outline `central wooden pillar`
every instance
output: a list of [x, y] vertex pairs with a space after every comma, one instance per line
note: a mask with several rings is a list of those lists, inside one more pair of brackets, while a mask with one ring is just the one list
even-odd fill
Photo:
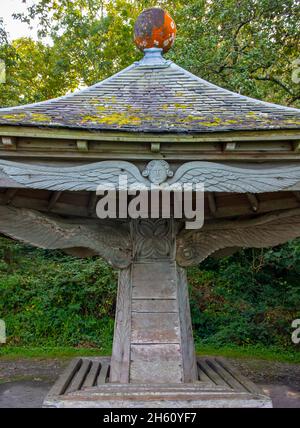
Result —
[[119, 278], [113, 350], [111, 363], [110, 382], [127, 383], [189, 383], [197, 380], [196, 362], [192, 331], [187, 283], [185, 271], [176, 264], [175, 258], [176, 234], [173, 220], [157, 219], [159, 220], [138, 220], [132, 221], [131, 230], [134, 252], [134, 260], [130, 267], [119, 272]]

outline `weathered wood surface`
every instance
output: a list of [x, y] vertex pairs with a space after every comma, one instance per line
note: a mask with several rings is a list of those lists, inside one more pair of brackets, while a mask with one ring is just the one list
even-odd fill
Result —
[[129, 230], [125, 225], [117, 224], [109, 221], [97, 222], [79, 219], [68, 220], [55, 216], [42, 214], [33, 210], [25, 209], [18, 209], [11, 206], [0, 206], [0, 232], [13, 238], [41, 248], [50, 249], [64, 249], [68, 250], [81, 248], [85, 248], [102, 257], [106, 260], [113, 266], [121, 268], [129, 266], [132, 259], [132, 255]]
[[131, 349], [131, 358], [130, 383], [147, 383], [151, 384], [172, 383], [178, 383], [182, 382], [182, 357], [180, 344], [173, 344], [168, 343], [164, 344], [137, 345], [132, 344]]
[[176, 272], [174, 263], [168, 261], [166, 262], [147, 263], [145, 262], [135, 263], [132, 271], [133, 291], [133, 299], [176, 299], [175, 276]]
[[57, 191], [96, 191], [101, 184], [106, 190], [111, 186], [119, 190], [120, 176], [126, 175], [129, 186], [135, 184], [143, 184], [146, 188], [150, 188], [151, 183], [160, 184], [155, 182], [150, 174], [146, 175], [150, 164], [157, 164], [156, 168], [164, 164], [167, 171], [162, 181], [172, 185], [176, 183], [183, 185], [188, 183], [194, 186], [201, 183], [205, 185], [205, 191], [210, 192], [245, 193], [249, 194], [279, 191], [290, 188], [300, 182], [300, 166], [292, 164], [277, 166], [272, 165], [263, 167], [253, 164], [247, 164], [246, 166], [209, 162], [186, 162], [174, 172], [166, 161], [153, 160], [146, 166], [142, 174], [138, 167], [132, 163], [123, 161], [104, 161], [80, 166], [64, 167], [54, 167], [19, 163], [10, 161], [0, 160], [0, 170], [4, 178], [13, 180], [19, 185], [34, 189], [43, 189]]
[[[0, 205], [4, 205], [11, 202], [15, 208], [25, 208], [48, 213], [49, 200], [51, 199], [52, 191], [40, 190], [21, 189], [10, 185], [6, 179], [2, 189], [0, 187]], [[88, 217], [96, 219], [96, 208], [97, 196], [93, 192], [62, 192], [60, 197], [51, 210], [53, 214], [72, 217]], [[205, 194], [204, 203], [205, 220], [227, 218], [241, 216], [253, 216], [254, 212], [252, 207], [246, 195], [242, 194], [236, 194], [216, 193], [215, 196], [215, 202], [218, 210], [213, 214], [209, 208], [209, 194]], [[295, 191], [288, 191], [259, 194], [259, 206], [256, 214], [262, 214], [278, 210], [294, 209], [300, 206], [295, 187]], [[15, 192], [13, 198], [7, 198], [7, 192]], [[91, 193], [95, 196], [95, 199], [91, 197]], [[171, 213], [173, 208], [171, 204]]]
[[131, 338], [133, 343], [137, 344], [142, 343], [154, 344], [163, 343], [180, 343], [179, 328], [179, 322], [177, 313], [169, 313], [161, 312], [147, 313], [141, 312], [143, 313], [132, 313], [132, 334]]
[[251, 220], [247, 220], [227, 222], [225, 221], [216, 222], [205, 225], [203, 229], [196, 231], [182, 231], [177, 238], [177, 261], [180, 266], [190, 266], [198, 264], [210, 255], [227, 247], [248, 248], [246, 247], [262, 248], [275, 246], [300, 236], [300, 209], [287, 211], [261, 216]]
[[[182, 269], [177, 270], [175, 258], [175, 228], [173, 221], [163, 220], [140, 220], [134, 222], [131, 229], [133, 242], [133, 262], [130, 269], [120, 272], [120, 279], [126, 276], [126, 293], [122, 293], [120, 289], [121, 280], [119, 280], [119, 294], [117, 306], [116, 321], [111, 374], [111, 380], [121, 382], [120, 379], [134, 383], [143, 383], [190, 382], [196, 379], [196, 369], [194, 347], [189, 309], [188, 295], [186, 278]], [[124, 352], [124, 343], [126, 343], [126, 352]]]
[[110, 132], [92, 131], [94, 132], [68, 129], [41, 129], [36, 127], [8, 126], [1, 125], [0, 130], [0, 136], [6, 136], [42, 138], [74, 140], [101, 141], [124, 142], [130, 142], [134, 141], [141, 142], [145, 141], [148, 142], [209, 142], [255, 141], [270, 141], [286, 139], [299, 140], [300, 136], [299, 130], [278, 130], [256, 131], [242, 131], [193, 134], [177, 134], [167, 133], [161, 134], [157, 133], [153, 134], [149, 133]]
[[159, 312], [168, 313], [175, 313], [178, 311], [176, 299], [160, 299], [160, 300], [153, 298], [150, 299], [137, 299], [139, 300], [133, 299], [132, 302], [132, 312], [145, 313], [154, 313], [156, 312], [161, 313]]
[[[121, 407], [125, 408], [146, 407], [170, 407], [175, 408], [190, 407], [272, 407], [272, 401], [259, 388], [221, 358], [207, 357], [202, 357], [197, 360], [197, 366], [198, 370], [196, 382], [176, 384], [172, 382], [156, 384], [151, 382], [134, 384], [109, 383], [107, 376], [109, 369], [109, 357], [98, 357], [86, 358], [73, 360], [70, 365], [61, 376], [49, 393], [44, 402], [44, 407], [107, 407], [115, 408]], [[74, 378], [78, 386], [77, 390], [70, 391], [70, 385], [75, 385]]]
[[[50, 249], [62, 249], [79, 256], [84, 254], [88, 256], [97, 254], [105, 259], [114, 266], [121, 268], [129, 266], [132, 261], [138, 257], [132, 273], [133, 287], [133, 299], [173, 299], [177, 297], [173, 286], [175, 269], [174, 265], [167, 268], [165, 262], [170, 263], [175, 259], [175, 234], [167, 231], [156, 236], [154, 231], [152, 236], [138, 237], [138, 244], [130, 238], [129, 225], [122, 222], [113, 221], [85, 220], [75, 218], [67, 220], [58, 216], [47, 214], [43, 214], [33, 210], [16, 208], [8, 205], [0, 205], [0, 232], [11, 237], [38, 247]], [[274, 246], [300, 236], [300, 208], [272, 212], [264, 215], [258, 215], [250, 219], [235, 221], [215, 220], [211, 222], [206, 222], [202, 229], [194, 231], [182, 230], [177, 238], [176, 261], [182, 266], [196, 265], [210, 255], [226, 248], [244, 248], [251, 247], [260, 248]], [[14, 192], [4, 196], [6, 202], [11, 198], [15, 200], [18, 196]], [[155, 262], [155, 268], [148, 262]], [[157, 275], [154, 281], [153, 271]], [[296, 198], [296, 206], [299, 206]]]
[[110, 377], [110, 382], [129, 383], [130, 361], [131, 326], [132, 283], [131, 280], [131, 267], [128, 268], [122, 270], [119, 272], [118, 287], [118, 292], [116, 310], [114, 335], [111, 366]]
[[177, 295], [180, 325], [181, 343], [181, 347], [183, 371], [183, 383], [195, 382], [197, 378], [197, 372], [196, 357], [194, 345], [192, 325], [188, 289], [187, 279], [185, 270], [177, 266]]

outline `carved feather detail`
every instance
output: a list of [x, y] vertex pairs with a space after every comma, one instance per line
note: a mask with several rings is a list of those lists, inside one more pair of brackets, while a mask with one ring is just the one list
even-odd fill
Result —
[[[118, 188], [120, 175], [127, 176], [128, 185], [141, 184], [150, 187], [150, 180], [144, 177], [134, 164], [124, 161], [103, 161], [82, 166], [62, 167], [54, 167], [25, 164], [10, 161], [0, 160], [0, 171], [4, 179], [11, 180], [19, 185], [34, 189], [44, 189], [56, 191], [95, 191], [99, 185], [107, 184]], [[300, 182], [300, 167], [291, 164], [283, 166], [248, 165], [244, 167], [218, 163], [197, 161], [195, 162], [188, 162], [178, 168], [173, 178], [169, 178], [166, 182], [170, 185], [177, 183], [183, 184], [188, 183], [196, 184], [203, 183], [207, 192], [259, 193], [277, 191], [289, 188]]]
[[195, 184], [200, 183], [204, 183], [205, 192], [259, 193], [276, 191], [291, 187], [300, 181], [300, 167], [290, 166], [273, 167], [265, 166], [239, 167], [217, 163], [209, 162], [189, 162], [179, 167], [173, 178], [169, 180], [169, 184], [180, 183], [191, 183]]
[[83, 249], [88, 250], [87, 253], [97, 254], [106, 260], [112, 265], [121, 268], [127, 267], [131, 262], [132, 254], [129, 228], [122, 224], [117, 224], [108, 220], [104, 222], [83, 219], [67, 220], [51, 215], [45, 215], [35, 211], [27, 209], [21, 209], [8, 206], [0, 206], [0, 232], [14, 239], [45, 249], [61, 249], [74, 254], [78, 253]]
[[283, 243], [289, 240], [300, 236], [300, 214], [281, 218], [279, 217], [267, 222], [259, 221], [232, 222], [232, 225], [224, 223], [223, 227], [216, 224], [215, 230], [212, 224], [206, 229], [195, 231], [182, 231], [177, 240], [177, 261], [180, 266], [189, 266], [196, 265], [212, 254], [226, 248], [233, 248], [231, 247], [244, 248], [250, 247], [257, 248], [272, 247]]
[[118, 189], [119, 179], [120, 176], [126, 176], [128, 181], [128, 186], [137, 183], [149, 184], [149, 181], [144, 178], [136, 166], [126, 161], [104, 161], [83, 166], [61, 167], [54, 167], [25, 164], [15, 162], [0, 160], [0, 171], [17, 183], [32, 189], [44, 189], [56, 191], [61, 191], [65, 190], [72, 191], [96, 191], [98, 186], [105, 184], [112, 185]]

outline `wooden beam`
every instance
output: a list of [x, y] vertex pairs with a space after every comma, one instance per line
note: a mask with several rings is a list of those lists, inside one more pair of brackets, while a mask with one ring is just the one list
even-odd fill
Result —
[[1, 137], [1, 141], [3, 145], [6, 149], [16, 149], [16, 138], [14, 137]]
[[259, 202], [257, 197], [256, 196], [256, 195], [249, 193], [247, 193], [247, 197], [250, 203], [251, 207], [254, 212], [257, 212], [259, 208]]
[[300, 202], [300, 192], [298, 191], [292, 193], [294, 194], [294, 195], [299, 202]]
[[237, 146], [236, 142], [229, 142], [225, 144], [224, 150], [225, 152], [228, 151], [235, 151], [237, 147]]
[[0, 125], [0, 135], [4, 136], [37, 137], [58, 139], [56, 138], [83, 140], [121, 141], [160, 142], [180, 142], [184, 141], [199, 142], [220, 142], [257, 141], [296, 140], [300, 141], [300, 129], [292, 130], [276, 130], [254, 131], [213, 132], [207, 133], [189, 134], [187, 135], [166, 133], [162, 134], [157, 134], [134, 132], [102, 131], [75, 130], [69, 129], [59, 129], [51, 128], [12, 126]]
[[213, 216], [215, 216], [217, 212], [217, 207], [215, 195], [214, 193], [208, 193], [208, 200], [209, 208]]
[[5, 195], [3, 199], [3, 203], [6, 205], [10, 204], [17, 193], [18, 191], [18, 189], [10, 189], [5, 192]]
[[49, 200], [48, 207], [48, 211], [51, 211], [54, 207], [60, 197], [62, 193], [61, 191], [56, 191], [58, 192], [53, 192], [51, 195], [50, 199]]
[[96, 207], [98, 198], [96, 193], [94, 192], [92, 192], [89, 198], [88, 207], [88, 215], [91, 216], [96, 213]]
[[297, 154], [298, 153], [300, 152], [300, 141], [295, 141], [293, 145], [294, 146], [294, 150]]
[[159, 153], [161, 149], [160, 143], [151, 143], [151, 152], [155, 153]]
[[88, 141], [82, 140], [78, 140], [76, 141], [77, 149], [80, 151], [84, 152], [88, 152], [89, 148], [88, 143]]

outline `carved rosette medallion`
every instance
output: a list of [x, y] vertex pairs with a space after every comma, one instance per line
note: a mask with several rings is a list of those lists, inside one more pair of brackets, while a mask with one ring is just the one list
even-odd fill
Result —
[[132, 230], [134, 250], [134, 256], [135, 260], [144, 260], [167, 259], [175, 259], [175, 238], [173, 221], [168, 219], [158, 219], [152, 220], [144, 219], [140, 219], [132, 222]]

